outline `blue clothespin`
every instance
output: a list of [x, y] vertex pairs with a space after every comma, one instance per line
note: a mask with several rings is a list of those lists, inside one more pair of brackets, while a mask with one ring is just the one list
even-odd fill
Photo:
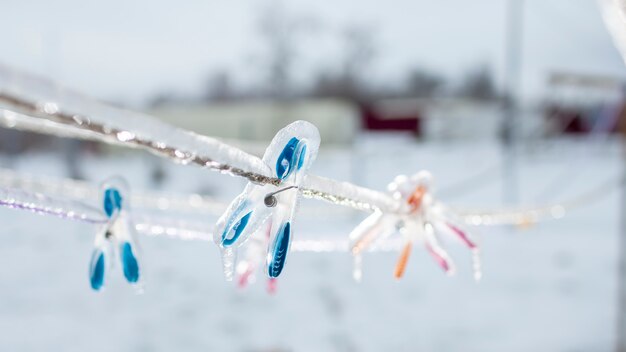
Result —
[[316, 158], [320, 141], [319, 132], [315, 126], [305, 121], [296, 121], [278, 132], [266, 150], [262, 159], [267, 167], [267, 173], [281, 180], [278, 185], [268, 184], [263, 185], [249, 182], [242, 193], [233, 201], [217, 223], [214, 240], [221, 250], [226, 279], [231, 281], [235, 267], [236, 250], [269, 219], [271, 224], [266, 261], [266, 274], [273, 279], [280, 275], [284, 267], [292, 237], [292, 224], [300, 195], [299, 190], [312, 163]]
[[96, 235], [89, 271], [90, 283], [92, 289], [99, 291], [105, 284], [106, 273], [112, 266], [115, 257], [119, 256], [124, 276], [129, 283], [136, 285], [141, 281], [137, 242], [135, 237], [135, 229], [130, 216], [129, 207], [129, 193], [127, 183], [119, 177], [115, 177], [104, 182], [101, 187], [102, 194], [101, 203], [105, 214], [109, 220]]

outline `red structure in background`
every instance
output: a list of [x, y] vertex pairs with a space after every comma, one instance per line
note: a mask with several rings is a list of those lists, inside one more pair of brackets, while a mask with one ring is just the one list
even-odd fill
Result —
[[609, 76], [603, 76], [584, 74], [577, 72], [554, 72], [549, 75], [548, 85], [556, 101], [549, 102], [544, 111], [546, 121], [555, 122], [562, 132], [566, 134], [585, 134], [594, 132], [603, 133], [616, 133], [618, 129], [618, 122], [626, 110], [625, 101], [625, 87], [620, 78]]
[[546, 116], [548, 120], [556, 120], [556, 122], [562, 129], [563, 133], [570, 134], [584, 134], [590, 132], [590, 126], [584, 121], [583, 112], [573, 109], [563, 108], [556, 106], [547, 107]]
[[361, 104], [360, 106], [362, 123], [364, 129], [371, 131], [408, 131], [413, 132], [416, 136], [420, 136], [422, 131], [421, 132], [420, 114], [416, 111], [405, 111], [392, 113], [390, 112], [385, 112], [377, 108], [375, 104]]
[[623, 115], [626, 111], [626, 107], [623, 103], [613, 108], [605, 107], [606, 110], [600, 115], [597, 110], [593, 112], [589, 109], [570, 107], [565, 107], [554, 105], [547, 107], [545, 114], [547, 120], [557, 121], [556, 122], [562, 132], [566, 134], [586, 134], [592, 132], [594, 125], [598, 123], [598, 118], [606, 119], [606, 121], [600, 121], [602, 131], [613, 134], [618, 132], [618, 123], [619, 117]]

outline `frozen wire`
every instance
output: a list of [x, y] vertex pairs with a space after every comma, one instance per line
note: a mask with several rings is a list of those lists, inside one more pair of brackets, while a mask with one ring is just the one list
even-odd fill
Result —
[[533, 223], [546, 218], [559, 219], [565, 216], [568, 211], [587, 205], [613, 193], [616, 190], [624, 186], [626, 182], [626, 175], [622, 175], [602, 183], [595, 187], [569, 200], [553, 204], [523, 209], [475, 210], [446, 207], [443, 203], [436, 206], [452, 209], [452, 213], [456, 214], [464, 219], [466, 223], [473, 225], [494, 225], [517, 224]]
[[[33, 192], [3, 187], [0, 191], [0, 206], [29, 211], [44, 215], [49, 215], [71, 220], [97, 224], [102, 224], [108, 221], [101, 211], [84, 202], [64, 200]], [[521, 211], [479, 212], [456, 211], [465, 222], [474, 225], [519, 224], [529, 220], [536, 221], [543, 217], [559, 218], [565, 215], [565, 211], [587, 204], [611, 193], [625, 181], [622, 176], [617, 180], [605, 183], [574, 199], [560, 204]], [[209, 223], [172, 218], [161, 214], [136, 214], [133, 218], [137, 232], [144, 235], [153, 236], [162, 236], [185, 240], [212, 241], [213, 226]], [[349, 244], [347, 239], [337, 238], [317, 238], [313, 239], [294, 239], [291, 249], [295, 251], [318, 252], [344, 252], [349, 250]], [[368, 247], [367, 252], [388, 251], [396, 251], [400, 249], [403, 243], [398, 239], [389, 239], [372, 244]], [[444, 207], [440, 203], [435, 207]]]
[[[98, 188], [85, 182], [67, 179], [61, 180], [45, 180], [41, 178], [35, 178], [5, 170], [0, 170], [0, 206], [22, 209], [69, 219], [103, 224], [106, 220], [100, 211], [87, 202], [93, 203], [97, 198]], [[608, 181], [572, 199], [561, 203], [525, 209], [475, 210], [448, 207], [441, 203], [435, 203], [433, 207], [448, 209], [465, 223], [472, 225], [491, 225], [520, 224], [537, 221], [546, 218], [558, 219], [565, 216], [566, 212], [588, 204], [610, 194], [624, 184], [624, 175]], [[164, 217], [160, 214], [141, 215], [138, 225], [139, 232], [154, 235], [165, 235], [187, 239], [210, 238], [211, 226], [206, 222], [192, 222]], [[170, 210], [175, 209], [177, 214], [186, 215], [201, 213], [214, 207], [224, 207], [221, 203], [216, 204], [212, 199], [195, 194], [184, 196], [173, 196], [169, 198], [165, 196], [134, 194], [130, 200], [134, 208], [160, 210]], [[322, 241], [315, 245], [311, 242], [306, 242], [314, 248], [325, 248], [329, 244]], [[69, 200], [61, 198], [63, 194], [73, 199]], [[53, 195], [43, 194], [49, 190]], [[214, 211], [213, 216], [220, 213]]]
[[[80, 201], [70, 201], [58, 199], [41, 194], [18, 189], [0, 188], [0, 206], [14, 209], [30, 211], [42, 215], [46, 215], [93, 224], [105, 224], [108, 220], [104, 214], [98, 209]], [[136, 231], [140, 234], [150, 236], [161, 236], [184, 240], [212, 242], [212, 226], [205, 222], [198, 222], [169, 218], [165, 216], [152, 214], [138, 215], [134, 214], [133, 221]], [[295, 239], [292, 245], [292, 251], [319, 252], [344, 252], [348, 250], [348, 240], [330, 239]], [[391, 242], [375, 246], [369, 251], [390, 251], [396, 249], [396, 243]]]
[[[496, 225], [532, 223], [547, 218], [557, 219], [565, 216], [566, 212], [584, 206], [613, 192], [624, 184], [624, 175], [604, 182], [572, 199], [564, 202], [528, 208], [495, 209], [472, 209], [457, 207], [449, 207], [440, 202], [433, 205], [450, 211], [464, 222], [471, 225]], [[79, 213], [83, 208], [84, 201], [93, 203], [98, 199], [99, 188], [86, 182], [69, 179], [53, 179], [46, 177], [29, 175], [8, 170], [0, 169], [0, 187], [7, 189], [14, 189], [19, 188], [24, 196], [29, 195], [31, 207], [40, 208], [48, 206], [48, 200], [54, 200], [58, 202], [64, 202], [65, 209]], [[173, 211], [182, 215], [202, 214], [219, 215], [226, 208], [224, 204], [212, 198], [196, 194], [183, 195], [146, 193], [134, 192], [131, 198], [131, 204], [134, 209]], [[146, 227], [150, 222], [158, 223], [157, 219], [146, 218]], [[180, 225], [184, 222], [170, 222]]]
[[[157, 218], [150, 216], [140, 216], [135, 223], [135, 227], [138, 233], [149, 236], [163, 236], [175, 239], [209, 242], [213, 241], [212, 233], [213, 229], [209, 224], [161, 217]], [[347, 239], [341, 238], [317, 238], [313, 239], [299, 238], [294, 238], [290, 248], [291, 251], [300, 252], [349, 252], [349, 243]], [[401, 248], [402, 242], [395, 239], [389, 239], [376, 243], [367, 248], [366, 252], [383, 252], [396, 251]]]
[[[279, 180], [271, 176], [267, 166], [258, 158], [222, 142], [171, 126], [146, 116], [106, 106], [58, 88], [48, 82], [16, 73], [0, 66], [0, 101], [10, 107], [0, 109], [0, 124], [6, 127], [63, 136], [88, 139], [140, 148], [184, 164], [195, 164], [247, 179], [252, 182], [279, 185]], [[347, 183], [308, 174], [300, 191], [304, 197], [323, 200], [356, 209], [370, 211], [378, 209], [384, 212], [405, 212], [406, 205], [381, 192]], [[472, 224], [482, 225], [518, 223], [530, 220], [535, 221], [543, 217], [559, 218], [564, 215], [565, 207], [562, 203], [549, 206], [520, 210], [476, 211], [460, 212], [461, 216]], [[65, 111], [78, 110], [82, 115], [70, 113]]]
[[34, 193], [22, 190], [2, 187], [0, 190], [0, 206], [16, 209], [29, 211], [44, 215], [49, 215], [72, 220], [96, 224], [107, 222], [106, 217], [99, 210], [84, 203], [54, 198], [40, 193]]
[[[253, 183], [278, 185], [281, 180], [272, 176], [267, 166], [258, 158], [217, 140], [177, 128], [147, 116], [106, 106], [70, 92], [56, 88], [48, 82], [18, 74], [0, 66], [0, 102], [6, 106], [0, 108], [0, 125], [10, 128], [35, 132], [96, 141], [144, 149], [159, 156], [184, 164], [193, 164], [247, 179]], [[361, 210], [370, 211], [377, 209], [394, 212], [402, 209], [402, 205], [384, 193], [367, 189], [348, 183], [310, 175], [305, 181], [301, 191], [304, 197], [318, 199]], [[81, 112], [76, 114], [70, 111]]]
[[[54, 197], [94, 203], [99, 198], [100, 192], [99, 187], [88, 182], [70, 179], [59, 179], [16, 172], [8, 169], [0, 169], [0, 187], [17, 188]], [[131, 205], [133, 209], [158, 210], [170, 210], [182, 213], [196, 213], [218, 215], [222, 213], [227, 205], [211, 197], [198, 194], [181, 195], [177, 194], [145, 193], [134, 192], [131, 196]]]

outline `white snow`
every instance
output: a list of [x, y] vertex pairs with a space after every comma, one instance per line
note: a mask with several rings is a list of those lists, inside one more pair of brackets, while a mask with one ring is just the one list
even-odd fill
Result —
[[[365, 255], [363, 283], [352, 282], [352, 258], [346, 253], [291, 253], [274, 297], [266, 294], [264, 278], [243, 292], [223, 281], [217, 248], [213, 244], [157, 238], [141, 238], [147, 285], [144, 295], [136, 295], [123, 281], [119, 267], [111, 273], [105, 292], [95, 293], [89, 289], [87, 273], [95, 227], [10, 209], [0, 209], [0, 351], [423, 351], [604, 351], [613, 349], [616, 331], [619, 194], [617, 190], [596, 202], [567, 213], [565, 219], [537, 224], [525, 230], [505, 227], [473, 229], [482, 247], [484, 276], [480, 284], [472, 280], [470, 252], [457, 243], [445, 243], [460, 272], [453, 278], [446, 277], [423, 249], [415, 246], [404, 279], [398, 283], [391, 275], [398, 253], [374, 253]], [[383, 136], [361, 138], [358, 152], [322, 150], [310, 172], [381, 189], [398, 174], [430, 169], [444, 200], [456, 206], [498, 206], [502, 200], [498, 146], [484, 143], [416, 143], [407, 138]], [[599, 142], [564, 140], [557, 142], [537, 142], [523, 149], [518, 160], [522, 202], [550, 202], [575, 196], [619, 174], [621, 167], [617, 141]], [[347, 212], [318, 201], [305, 200], [294, 228], [294, 236], [345, 236], [367, 214]], [[165, 163], [169, 176], [163, 187], [167, 191], [187, 192], [210, 191], [227, 202], [238, 193], [245, 182], [199, 168]], [[148, 177], [153, 162], [140, 151], [109, 158], [85, 157], [82, 167], [94, 182], [115, 174], [124, 175], [135, 189], [151, 189]], [[19, 171], [64, 176], [62, 157], [40, 154], [19, 157], [11, 165]], [[458, 181], [483, 173], [487, 176], [461, 193], [444, 191]], [[216, 221], [214, 216], [206, 216], [206, 222]]]

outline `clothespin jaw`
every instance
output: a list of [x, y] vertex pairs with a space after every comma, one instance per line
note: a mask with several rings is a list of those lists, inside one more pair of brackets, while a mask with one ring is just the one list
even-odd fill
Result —
[[104, 213], [109, 220], [96, 234], [89, 272], [91, 288], [97, 291], [104, 287], [107, 271], [111, 268], [115, 257], [119, 258], [125, 279], [131, 284], [136, 285], [141, 281], [138, 251], [139, 251], [135, 234], [135, 229], [130, 215], [129, 202], [130, 194], [128, 185], [122, 178], [114, 177], [103, 182], [101, 186], [101, 205]]
[[111, 249], [107, 242], [104, 241], [104, 236], [97, 235], [90, 262], [89, 271], [90, 285], [93, 290], [98, 291], [104, 286], [106, 272], [111, 265], [110, 259], [111, 257]]
[[233, 200], [225, 212], [217, 222], [214, 240], [222, 252], [224, 271], [227, 280], [232, 279], [237, 248], [244, 244], [267, 220], [271, 219], [270, 237], [268, 243], [266, 261], [266, 273], [270, 278], [278, 277], [282, 272], [291, 241], [293, 220], [300, 196], [299, 189], [317, 155], [320, 141], [319, 132], [315, 126], [305, 121], [296, 121], [279, 131], [266, 150], [262, 160], [267, 167], [267, 174], [279, 180], [278, 184], [266, 184], [262, 185], [249, 182], [242, 193]]

